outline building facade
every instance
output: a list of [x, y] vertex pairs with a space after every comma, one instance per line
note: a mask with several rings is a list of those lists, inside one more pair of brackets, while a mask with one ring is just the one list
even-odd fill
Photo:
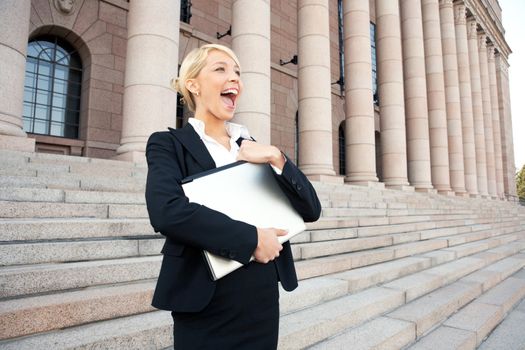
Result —
[[2, 0], [0, 6], [0, 149], [46, 152], [143, 162], [146, 142], [151, 132], [182, 126], [190, 114], [180, 103], [169, 82], [177, 75], [178, 65], [190, 50], [206, 43], [220, 43], [233, 48], [240, 58], [245, 91], [236, 113], [235, 121], [246, 124], [257, 141], [277, 145], [313, 180], [380, 186], [453, 195], [515, 200], [516, 195], [508, 71], [508, 57], [511, 51], [505, 40], [498, 0], [195, 0], [189, 1], [157, 0]]

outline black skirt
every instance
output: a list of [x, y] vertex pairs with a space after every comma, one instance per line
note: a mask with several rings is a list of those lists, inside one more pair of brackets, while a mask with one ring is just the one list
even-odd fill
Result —
[[174, 323], [174, 350], [218, 349], [225, 350], [231, 349], [270, 350], [277, 348], [279, 321], [279, 296], [277, 270], [274, 263], [262, 264], [252, 262], [245, 266], [218, 280], [214, 296], [208, 305], [201, 312], [191, 313], [172, 312]]

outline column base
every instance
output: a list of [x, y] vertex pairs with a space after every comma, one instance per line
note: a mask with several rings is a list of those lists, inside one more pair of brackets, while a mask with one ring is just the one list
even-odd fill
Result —
[[434, 194], [438, 194], [438, 191], [436, 189], [432, 188], [415, 188], [415, 192], [422, 193]]
[[133, 151], [129, 152], [123, 153], [113, 157], [112, 159], [116, 160], [125, 161], [136, 163], [146, 163], [146, 161], [145, 152], [136, 151]]
[[19, 136], [4, 135], [0, 135], [0, 149], [28, 152], [35, 152], [35, 139], [27, 137]]
[[348, 185], [364, 186], [375, 189], [385, 189], [385, 184], [381, 182], [367, 181], [347, 181], [345, 178], [345, 183], [350, 184]]
[[415, 187], [408, 185], [386, 185], [385, 187], [388, 189], [393, 189], [402, 191], [407, 192], [415, 192]]
[[331, 175], [306, 175], [309, 180], [312, 181], [317, 181], [322, 183], [343, 184], [344, 184], [344, 178], [343, 176]]
[[483, 197], [479, 194], [469, 194], [469, 197], [475, 199], [479, 199]]
[[456, 196], [465, 198], [469, 198], [469, 196], [468, 192], [456, 192]]
[[447, 196], [453, 197], [457, 194], [454, 191], [450, 190], [438, 190], [438, 194], [444, 195]]

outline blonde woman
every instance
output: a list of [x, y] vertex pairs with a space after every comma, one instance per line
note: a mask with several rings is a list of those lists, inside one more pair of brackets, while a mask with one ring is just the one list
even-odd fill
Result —
[[[154, 133], [149, 139], [146, 151], [148, 170], [146, 200], [151, 223], [155, 230], [167, 237], [162, 252], [164, 256], [152, 304], [156, 308], [173, 311], [175, 350], [194, 349], [276, 349], [278, 340], [279, 304], [278, 281], [287, 292], [297, 288], [297, 279], [289, 242], [281, 245], [276, 238], [287, 233], [277, 228], [262, 228], [232, 219], [221, 213], [188, 201], [180, 184], [182, 178], [240, 160], [256, 163], [268, 163], [273, 168], [277, 181], [295, 208], [306, 222], [319, 219], [321, 207], [314, 189], [302, 172], [274, 146], [258, 144], [252, 140], [246, 127], [230, 122], [243, 90], [240, 64], [235, 54], [226, 46], [210, 44], [191, 51], [181, 65], [179, 78], [174, 81], [174, 86], [194, 115], [183, 128]], [[217, 281], [211, 280], [202, 251], [204, 250], [241, 262], [246, 265]], [[254, 199], [238, 198], [239, 201]], [[249, 262], [253, 254], [255, 261]]]

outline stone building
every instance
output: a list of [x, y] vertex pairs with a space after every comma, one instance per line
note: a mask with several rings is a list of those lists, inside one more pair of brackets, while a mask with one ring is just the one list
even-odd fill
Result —
[[508, 57], [511, 51], [505, 40], [501, 19], [502, 11], [496, 0], [440, 0], [408, 1], [318, 0], [314, 1], [260, 0], [127, 1], [123, 0], [4, 0], [1, 5], [0, 148], [128, 160], [142, 161], [147, 138], [154, 131], [182, 125], [189, 114], [177, 101], [176, 92], [169, 88], [171, 79], [176, 76], [177, 65], [189, 50], [205, 43], [218, 42], [232, 47], [240, 57], [246, 89], [236, 116], [237, 121], [246, 124], [259, 142], [272, 143], [284, 150], [313, 179], [411, 189], [474, 197], [515, 198], [514, 165], [508, 78]]
[[352, 348], [433, 349], [437, 348], [523, 349], [525, 304], [525, 207], [516, 204], [507, 58], [510, 53], [501, 22], [502, 11], [496, 0], [81, 0], [0, 0], [0, 350], [69, 349], [173, 349], [173, 321], [169, 312], [153, 309], [151, 301], [162, 259], [163, 236], [152, 230], [144, 197], [147, 168], [144, 157], [145, 143], [152, 132], [185, 125], [190, 114], [169, 85], [183, 57], [193, 48], [209, 42], [230, 45], [240, 58], [245, 89], [235, 119], [246, 125], [258, 141], [279, 146], [311, 178], [323, 206], [322, 217], [290, 242], [300, 286], [291, 293], [280, 292], [279, 349], [343, 349]]

